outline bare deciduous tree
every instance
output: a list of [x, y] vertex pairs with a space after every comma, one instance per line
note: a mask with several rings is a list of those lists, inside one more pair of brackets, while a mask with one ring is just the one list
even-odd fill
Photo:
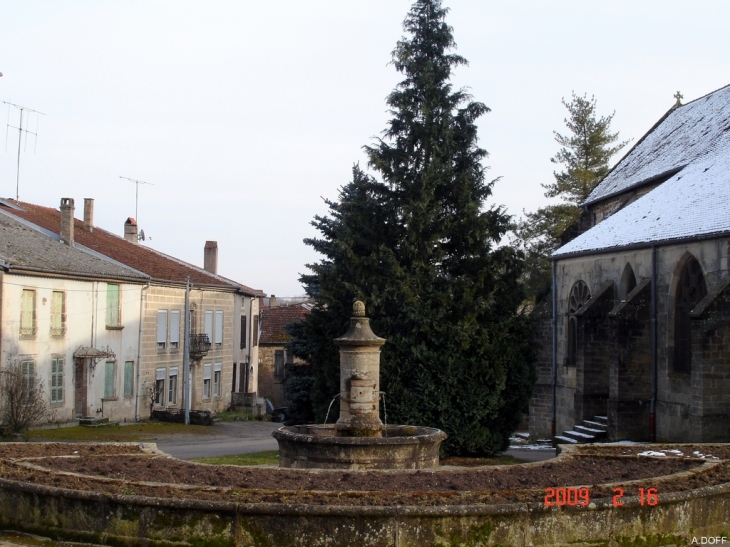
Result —
[[6, 425], [10, 433], [20, 433], [26, 431], [32, 426], [39, 423], [48, 416], [48, 405], [44, 391], [43, 382], [35, 375], [34, 364], [15, 360], [8, 360], [7, 365], [0, 370], [0, 423]]

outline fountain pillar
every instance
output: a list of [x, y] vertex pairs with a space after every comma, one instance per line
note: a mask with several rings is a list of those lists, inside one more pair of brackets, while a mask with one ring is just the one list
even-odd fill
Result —
[[375, 335], [370, 328], [369, 318], [365, 317], [365, 307], [363, 302], [357, 300], [353, 305], [353, 316], [351, 317], [349, 330], [341, 337], [334, 340], [340, 351], [340, 415], [335, 427], [342, 436], [371, 437], [381, 437], [384, 426], [379, 416], [380, 388], [379, 379], [380, 349], [386, 340]]

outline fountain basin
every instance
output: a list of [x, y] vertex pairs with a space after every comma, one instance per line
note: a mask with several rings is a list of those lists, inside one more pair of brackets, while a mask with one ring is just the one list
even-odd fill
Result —
[[402, 425], [389, 425], [384, 427], [380, 437], [370, 437], [348, 436], [334, 425], [301, 425], [282, 427], [271, 434], [279, 443], [279, 466], [287, 468], [352, 469], [433, 469], [439, 466], [439, 446], [447, 436], [443, 431], [434, 428]]

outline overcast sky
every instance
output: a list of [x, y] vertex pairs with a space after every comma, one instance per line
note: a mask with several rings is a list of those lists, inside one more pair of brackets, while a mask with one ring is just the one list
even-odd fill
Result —
[[[317, 235], [309, 221], [327, 211], [321, 197], [336, 199], [355, 162], [367, 163], [361, 149], [385, 128], [388, 118], [384, 99], [401, 78], [389, 61], [411, 2], [407, 0], [127, 1], [0, 1], [0, 98], [44, 113], [23, 120], [38, 136], [23, 143], [20, 161], [20, 200], [58, 208], [62, 196], [76, 199], [76, 218], [82, 218], [83, 198], [95, 198], [95, 224], [122, 236], [125, 218], [135, 215], [135, 185], [119, 176], [150, 182], [139, 187], [139, 224], [149, 239], [142, 244], [202, 266], [205, 240], [218, 240], [220, 274], [272, 294], [289, 297], [304, 293], [297, 278], [318, 257], [301, 239]], [[685, 103], [730, 83], [730, 43], [727, 30], [730, 2], [552, 0], [526, 1], [446, 0], [458, 50], [471, 64], [456, 71], [454, 85], [469, 87], [474, 97], [493, 110], [479, 121], [480, 143], [489, 153], [490, 177], [499, 178], [492, 200], [516, 215], [544, 204], [542, 184], [553, 180], [554, 130], [564, 132], [562, 98], [575, 93], [595, 95], [601, 116], [616, 111], [612, 129], [635, 142], [672, 106], [674, 93], [681, 90]], [[4, 127], [0, 160], [0, 197], [15, 197], [18, 131]], [[18, 110], [2, 104], [2, 123], [18, 126]]]

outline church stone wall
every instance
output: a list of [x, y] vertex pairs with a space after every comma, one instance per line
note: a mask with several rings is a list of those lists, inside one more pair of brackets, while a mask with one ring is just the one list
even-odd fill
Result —
[[[562, 259], [558, 262], [556, 279], [558, 312], [557, 321], [557, 433], [570, 429], [600, 406], [600, 390], [604, 381], [609, 395], [605, 412], [609, 417], [609, 434], [615, 441], [625, 437], [644, 441], [648, 434], [649, 404], [651, 393], [651, 327], [646, 294], [634, 302], [634, 308], [619, 316], [612, 316], [603, 309], [590, 317], [579, 317], [578, 341], [579, 349], [575, 366], [567, 366], [568, 297], [573, 286], [579, 279], [587, 284], [593, 296], [608, 281], [614, 282], [613, 304], [619, 304], [626, 294], [621, 285], [626, 264], [631, 264], [637, 283], [651, 279], [651, 248], [592, 255]], [[691, 375], [673, 372], [675, 294], [682, 266], [691, 255], [702, 265], [705, 281], [710, 291], [728, 277], [728, 254], [730, 242], [725, 238], [657, 247], [657, 338], [658, 394], [656, 412], [657, 441], [730, 441], [730, 342], [730, 303], [720, 298], [714, 305], [712, 319], [701, 317], [692, 320], [693, 360]], [[539, 412], [552, 406], [551, 389], [539, 378], [532, 406]], [[540, 344], [550, 339], [542, 333]], [[606, 376], [601, 375], [601, 367], [606, 368]], [[542, 417], [535, 420], [535, 431]]]

